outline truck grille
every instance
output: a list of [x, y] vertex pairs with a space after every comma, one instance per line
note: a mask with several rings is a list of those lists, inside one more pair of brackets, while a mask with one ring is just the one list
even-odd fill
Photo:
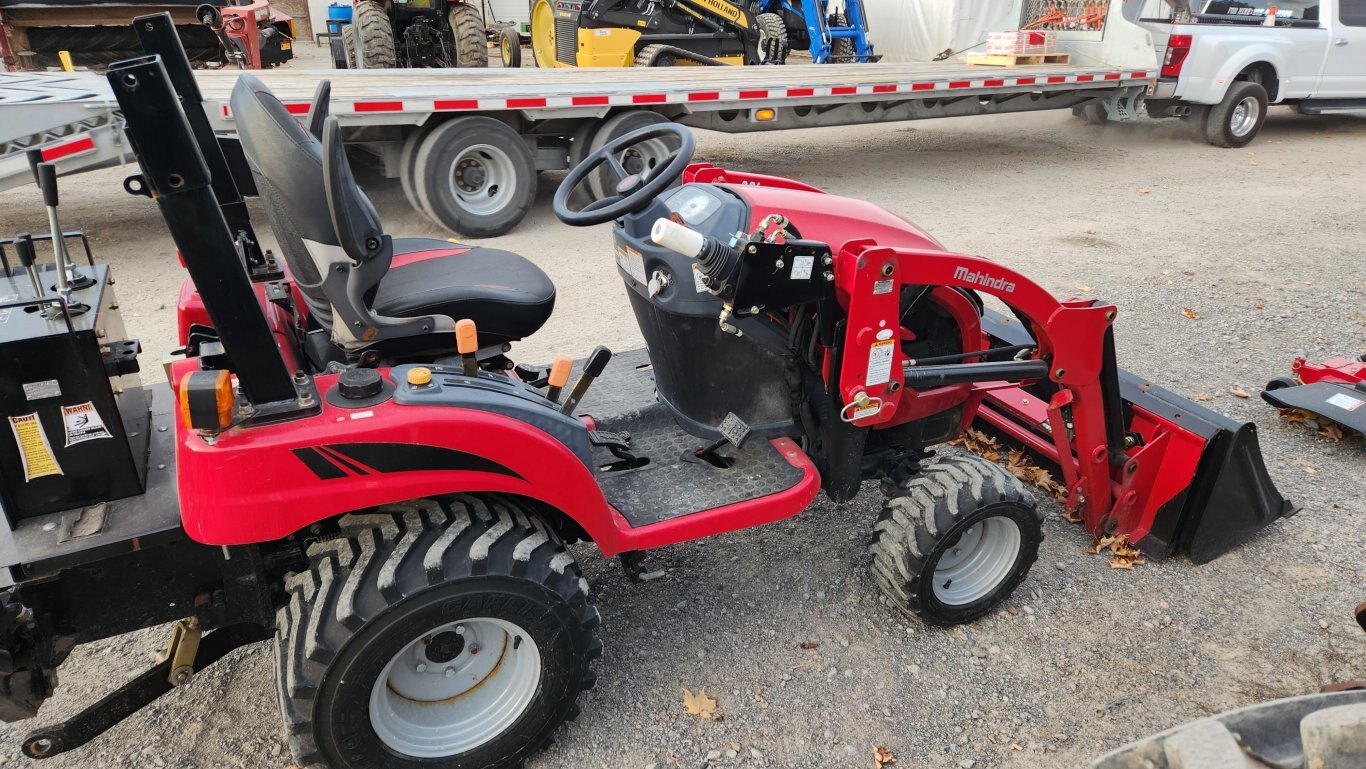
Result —
[[555, 52], [556, 58], [560, 63], [572, 66], [577, 66], [576, 54], [577, 46], [577, 12], [570, 18], [563, 18], [557, 13], [555, 20]]

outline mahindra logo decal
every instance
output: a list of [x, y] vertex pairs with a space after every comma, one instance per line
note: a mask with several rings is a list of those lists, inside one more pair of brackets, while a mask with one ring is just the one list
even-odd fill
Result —
[[954, 279], [984, 288], [997, 290], [1006, 293], [1013, 293], [1016, 287], [1014, 283], [999, 277], [994, 277], [987, 273], [973, 271], [964, 266], [957, 266], [953, 275]]

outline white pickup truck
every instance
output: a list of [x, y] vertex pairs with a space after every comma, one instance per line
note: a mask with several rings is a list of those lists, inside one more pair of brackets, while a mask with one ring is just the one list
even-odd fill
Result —
[[1293, 105], [1303, 114], [1366, 109], [1366, 0], [1195, 0], [1203, 5], [1195, 7], [1186, 0], [1126, 0], [1125, 15], [1152, 33], [1161, 65], [1160, 76], [1147, 101], [1148, 113], [1155, 117], [1179, 117], [1198, 122], [1205, 138], [1213, 145], [1238, 148], [1249, 143], [1259, 132], [1271, 104]]

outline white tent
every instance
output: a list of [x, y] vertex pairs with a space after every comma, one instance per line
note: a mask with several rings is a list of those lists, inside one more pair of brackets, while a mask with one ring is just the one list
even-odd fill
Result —
[[877, 53], [882, 55], [884, 61], [928, 61], [947, 49], [960, 51], [985, 40], [988, 32], [1018, 28], [1021, 5], [1020, 0], [862, 0], [869, 22], [869, 32]]

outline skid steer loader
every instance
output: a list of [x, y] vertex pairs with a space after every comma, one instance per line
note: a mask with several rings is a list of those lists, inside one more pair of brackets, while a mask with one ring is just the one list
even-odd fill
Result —
[[743, 65], [784, 62], [786, 32], [781, 18], [775, 14], [757, 14], [750, 3], [738, 4], [723, 0], [671, 0], [667, 2], [637, 0], [531, 0], [531, 37], [536, 66], [548, 68], [587, 67]]

